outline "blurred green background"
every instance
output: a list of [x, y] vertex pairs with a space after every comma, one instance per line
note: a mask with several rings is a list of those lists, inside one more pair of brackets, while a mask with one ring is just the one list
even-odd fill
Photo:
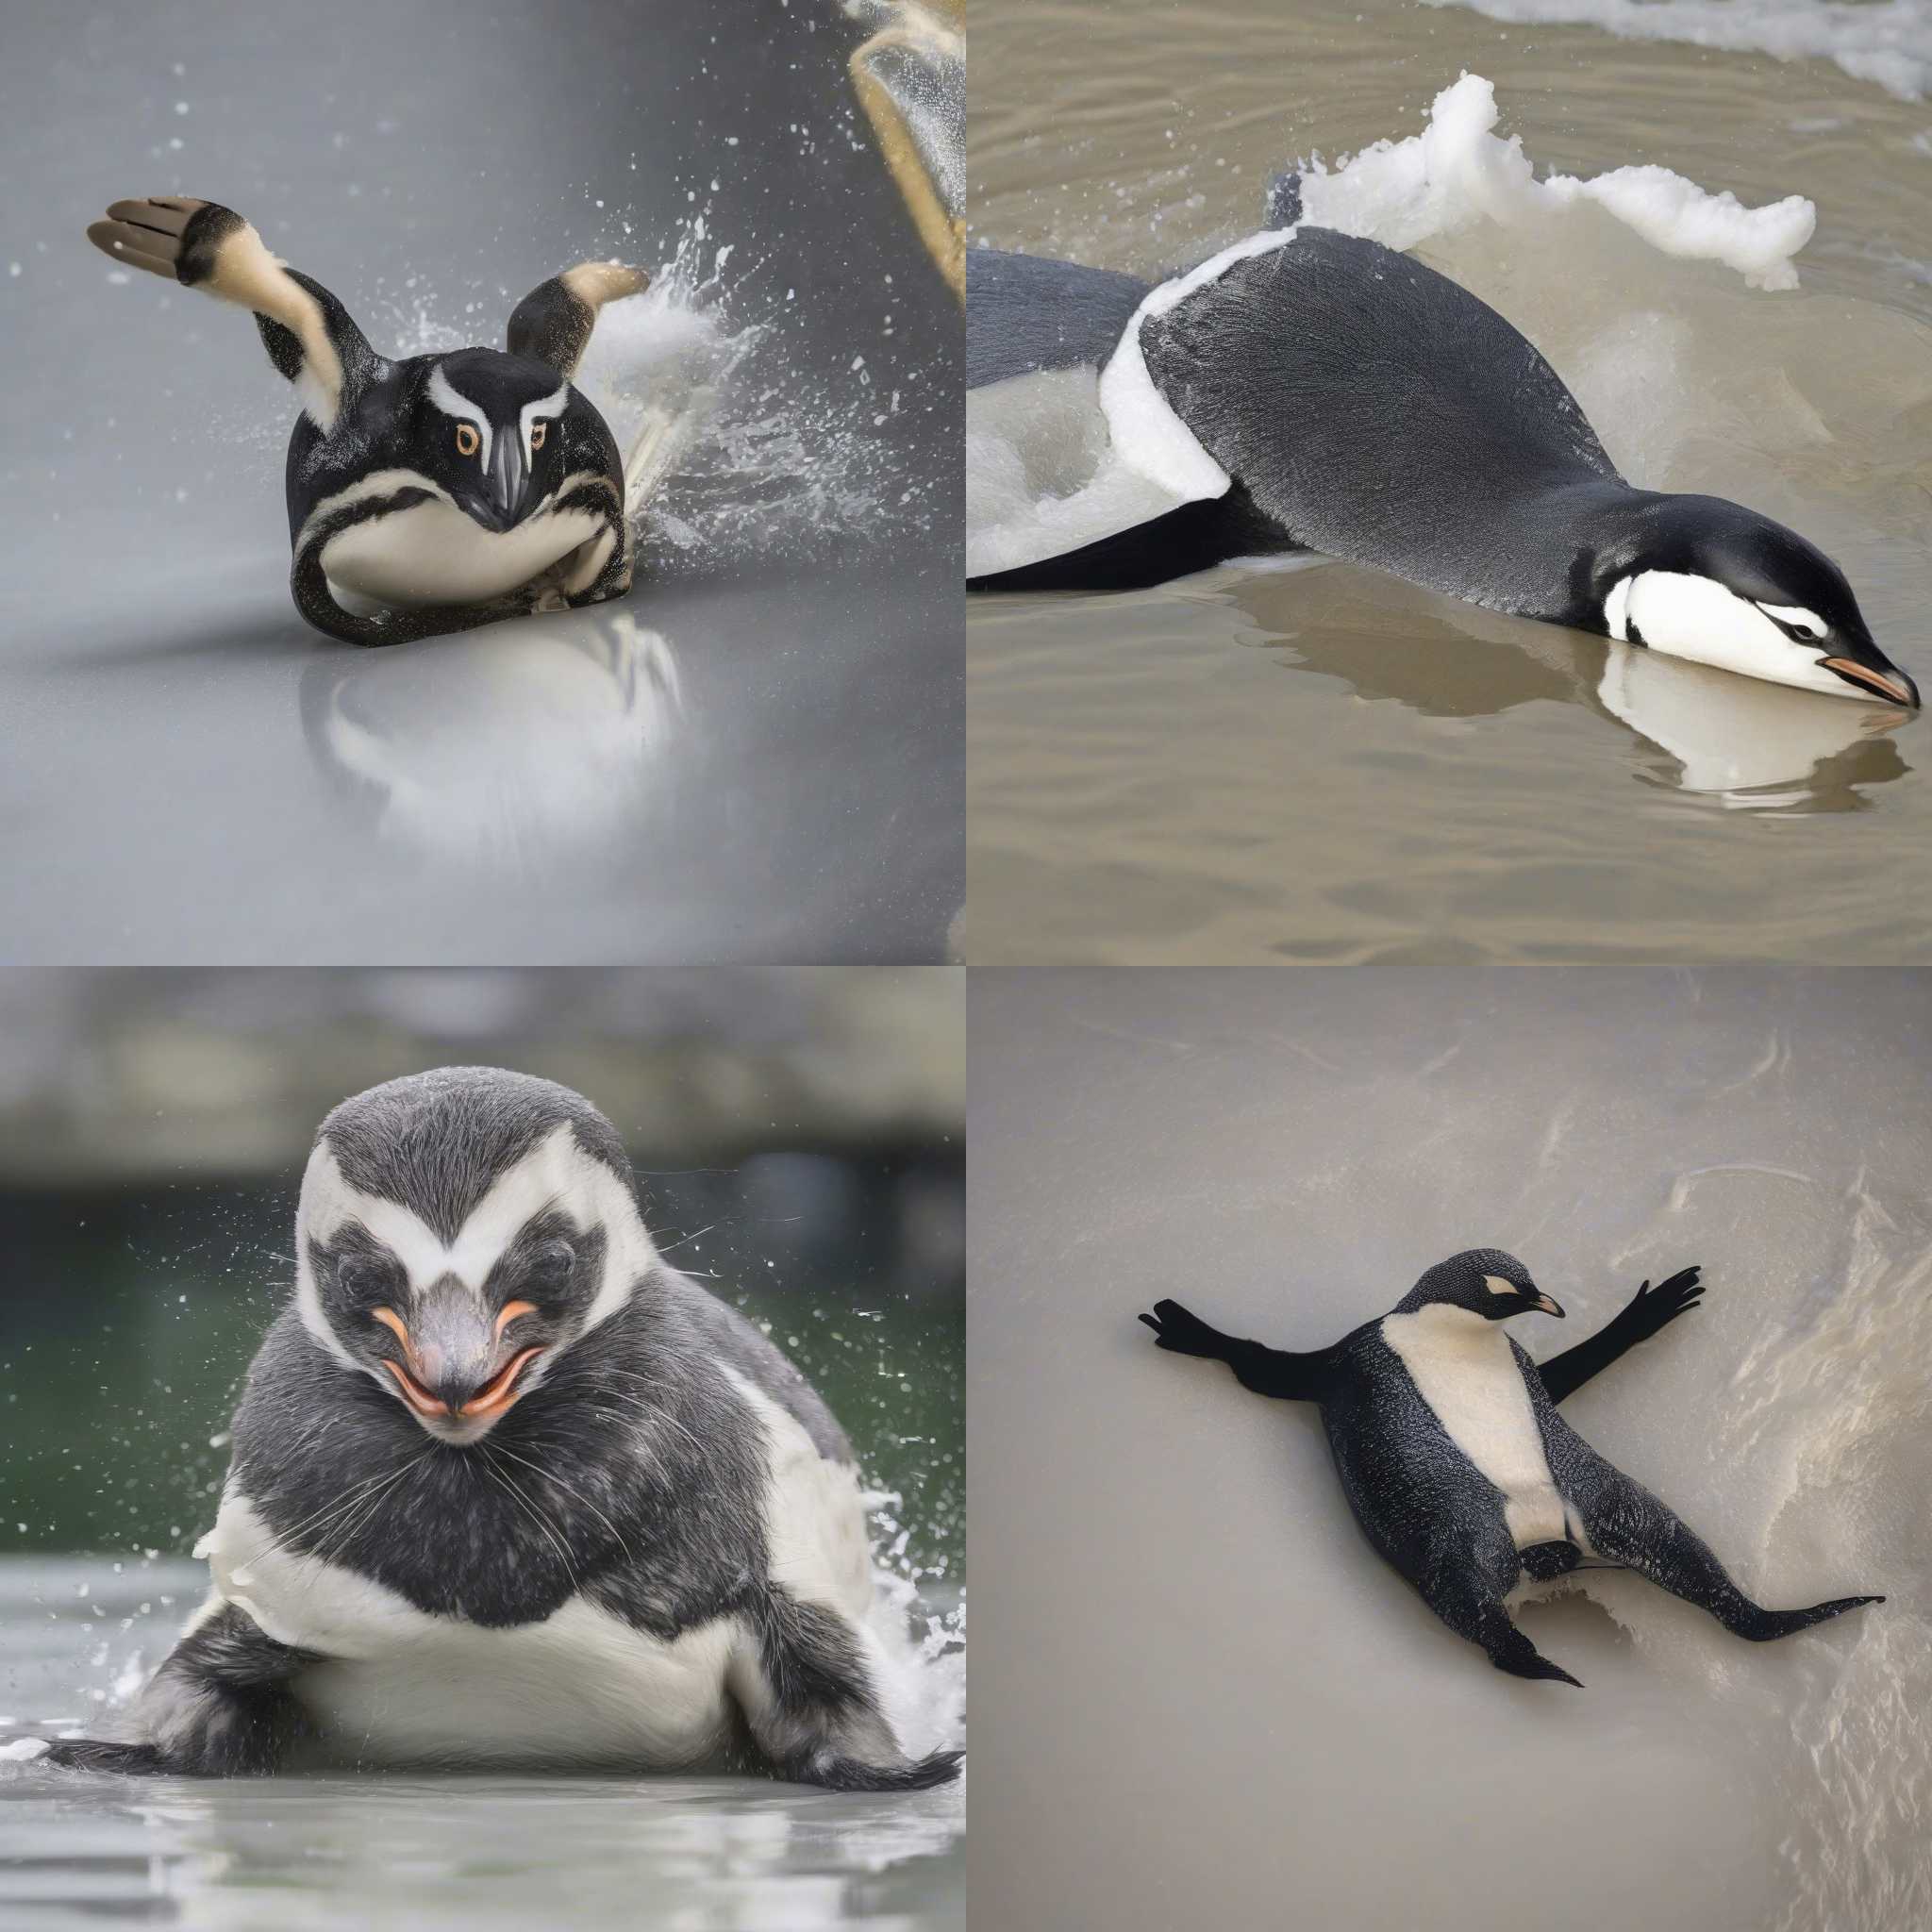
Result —
[[259, 1337], [291, 1288], [295, 1192], [317, 1123], [336, 1100], [385, 1078], [443, 1063], [497, 1063], [565, 1082], [606, 1111], [628, 1142], [647, 1221], [668, 1258], [759, 1323], [815, 1382], [851, 1434], [874, 1487], [901, 1493], [885, 1536], [895, 1566], [929, 1587], [964, 1581], [963, 984], [953, 968], [724, 971], [81, 971], [0, 974], [0, 1550], [186, 1554], [209, 1522], [225, 1467], [228, 1410]]

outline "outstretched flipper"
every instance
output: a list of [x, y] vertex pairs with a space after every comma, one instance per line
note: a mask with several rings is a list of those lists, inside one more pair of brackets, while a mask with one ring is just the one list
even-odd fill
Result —
[[1274, 1350], [1256, 1341], [1232, 1338], [1211, 1327], [1177, 1303], [1164, 1299], [1157, 1303], [1152, 1314], [1142, 1313], [1138, 1319], [1154, 1330], [1158, 1345], [1173, 1352], [1227, 1362], [1245, 1388], [1279, 1399], [1320, 1401], [1325, 1391], [1330, 1371], [1330, 1350], [1303, 1354]]
[[873, 1658], [864, 1635], [841, 1612], [774, 1587], [758, 1607], [756, 1635], [732, 1665], [731, 1685], [758, 1744], [777, 1774], [784, 1779], [845, 1791], [898, 1791], [928, 1789], [955, 1781], [962, 1753], [954, 1749], [912, 1759], [902, 1750], [878, 1699]]
[[573, 377], [594, 328], [598, 313], [606, 303], [643, 291], [651, 283], [647, 272], [617, 262], [581, 263], [541, 284], [519, 303], [508, 320], [507, 344], [509, 352], [547, 363], [566, 378]]
[[1598, 1333], [1536, 1368], [1552, 1403], [1558, 1403], [1641, 1341], [1649, 1339], [1676, 1317], [1698, 1305], [1704, 1290], [1699, 1267], [1692, 1265], [1653, 1289], [1646, 1279], [1634, 1298]]
[[58, 1766], [119, 1774], [224, 1776], [268, 1774], [277, 1768], [301, 1722], [288, 1685], [292, 1675], [314, 1656], [269, 1639], [239, 1607], [225, 1603], [183, 1637], [141, 1694], [132, 1713], [136, 1740], [69, 1740], [53, 1742], [42, 1761]]
[[1674, 1513], [1634, 1481], [1606, 1465], [1600, 1465], [1607, 1477], [1584, 1509], [1584, 1525], [1594, 1551], [1606, 1560], [1631, 1569], [1672, 1593], [1709, 1612], [1732, 1633], [1756, 1642], [1791, 1635], [1854, 1608], [1885, 1601], [1882, 1595], [1855, 1595], [1791, 1610], [1772, 1610], [1756, 1604], [1738, 1588], [1710, 1549]]
[[244, 307], [254, 313], [264, 345], [278, 372], [297, 386], [306, 411], [325, 434], [332, 426], [344, 397], [382, 365], [337, 297], [310, 278], [286, 266], [268, 250], [254, 227], [235, 211], [216, 203], [188, 197], [166, 196], [117, 201], [87, 231], [90, 240], [112, 258]]

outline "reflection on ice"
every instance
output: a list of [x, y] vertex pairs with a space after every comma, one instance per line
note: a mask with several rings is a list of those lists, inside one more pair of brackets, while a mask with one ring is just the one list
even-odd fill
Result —
[[1890, 735], [1904, 716], [1736, 676], [1612, 641], [1597, 694], [1606, 709], [1677, 760], [1681, 769], [1670, 782], [1687, 792], [1711, 795], [1730, 808], [1848, 809], [1860, 805], [1855, 787], [1898, 777], [1907, 769]]
[[675, 655], [666, 640], [623, 608], [556, 613], [398, 651], [318, 657], [300, 685], [305, 741], [318, 765], [374, 824], [379, 835], [438, 859], [476, 862], [580, 849], [633, 826], [654, 759], [678, 728], [684, 708]]

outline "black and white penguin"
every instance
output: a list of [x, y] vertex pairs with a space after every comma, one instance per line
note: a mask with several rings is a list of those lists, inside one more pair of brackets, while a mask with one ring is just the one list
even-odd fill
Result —
[[219, 1775], [266, 1773], [298, 1763], [676, 1767], [760, 1765], [782, 1778], [849, 1790], [919, 1790], [953, 1779], [959, 1753], [908, 1757], [893, 1725], [886, 1651], [869, 1620], [875, 1589], [858, 1474], [848, 1440], [812, 1388], [758, 1330], [660, 1259], [641, 1219], [622, 1142], [607, 1120], [571, 1090], [500, 1069], [451, 1068], [393, 1081], [342, 1103], [324, 1121], [300, 1190], [295, 1293], [254, 1360], [233, 1424], [233, 1454], [214, 1527], [199, 1547], [212, 1570], [212, 1592], [132, 1708], [124, 1739], [58, 1742], [49, 1761], [96, 1769]]
[[[647, 287], [645, 272], [613, 263], [585, 262], [538, 286], [510, 314], [507, 353], [479, 347], [391, 361], [377, 354], [334, 294], [274, 257], [246, 220], [217, 203], [170, 196], [115, 202], [87, 236], [111, 258], [251, 309], [273, 365], [294, 385], [303, 408], [290, 443], [285, 481], [292, 553], [291, 592], [304, 618], [328, 635], [361, 645], [389, 643], [456, 631], [537, 609], [591, 604], [628, 590], [634, 562], [624, 465], [604, 417], [571, 383], [601, 307]], [[346, 608], [338, 591], [378, 608]]]
[[1474, 294], [1432, 269], [1379, 243], [1302, 222], [1296, 181], [1285, 176], [1270, 196], [1269, 228], [1155, 286], [1121, 274], [981, 248], [968, 251], [968, 581], [982, 591], [1148, 587], [1236, 557], [1306, 548], [1378, 569], [1498, 611], [1579, 629], [1786, 685], [1913, 707], [1918, 688], [1874, 643], [1842, 572], [1813, 544], [1767, 518], [1722, 498], [1642, 491], [1624, 483], [1563, 381], [1524, 336]]
[[1698, 1301], [1703, 1288], [1696, 1267], [1639, 1293], [1601, 1332], [1539, 1365], [1504, 1332], [1504, 1321], [1529, 1311], [1564, 1314], [1511, 1255], [1477, 1248], [1430, 1267], [1391, 1312], [1313, 1354], [1286, 1353], [1221, 1334], [1169, 1299], [1141, 1316], [1166, 1350], [1226, 1361], [1245, 1387], [1269, 1396], [1317, 1403], [1348, 1503], [1370, 1541], [1455, 1633], [1481, 1646], [1496, 1668], [1520, 1677], [1579, 1681], [1540, 1655], [1507, 1613], [1513, 1592], [1585, 1566], [1624, 1567], [1709, 1612], [1730, 1632], [1756, 1641], [1784, 1637], [1883, 1597], [1861, 1594], [1785, 1612], [1762, 1608], [1737, 1588], [1707, 1546], [1657, 1498], [1604, 1459], [1557, 1415], [1557, 1406], [1589, 1379]]

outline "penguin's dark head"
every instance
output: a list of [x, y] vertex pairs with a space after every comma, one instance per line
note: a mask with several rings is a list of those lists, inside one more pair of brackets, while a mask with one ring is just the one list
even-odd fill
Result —
[[1399, 1307], [1404, 1313], [1428, 1307], [1451, 1307], [1467, 1310], [1488, 1320], [1503, 1320], [1527, 1312], [1541, 1312], [1562, 1319], [1565, 1310], [1539, 1290], [1522, 1262], [1505, 1251], [1478, 1248], [1460, 1253], [1426, 1270]]
[[455, 503], [485, 529], [496, 534], [512, 528], [549, 495], [562, 479], [564, 454], [559, 421], [574, 403], [572, 387], [554, 368], [530, 358], [475, 347], [432, 359], [417, 392], [413, 465], [448, 490]]
[[297, 1310], [308, 1334], [340, 1365], [369, 1377], [441, 1442], [459, 1447], [485, 1437], [508, 1409], [541, 1389], [554, 1363], [623, 1307], [658, 1260], [637, 1208], [624, 1147], [607, 1120], [574, 1091], [549, 1082], [496, 1069], [452, 1068], [394, 1080], [341, 1103], [323, 1123], [303, 1180], [297, 1228]]
[[1609, 636], [1673, 655], [1799, 688], [1916, 708], [1920, 700], [1916, 684], [1876, 647], [1843, 573], [1823, 552], [1792, 531], [1733, 502], [1699, 495], [1647, 495], [1597, 560], [1602, 627]]

